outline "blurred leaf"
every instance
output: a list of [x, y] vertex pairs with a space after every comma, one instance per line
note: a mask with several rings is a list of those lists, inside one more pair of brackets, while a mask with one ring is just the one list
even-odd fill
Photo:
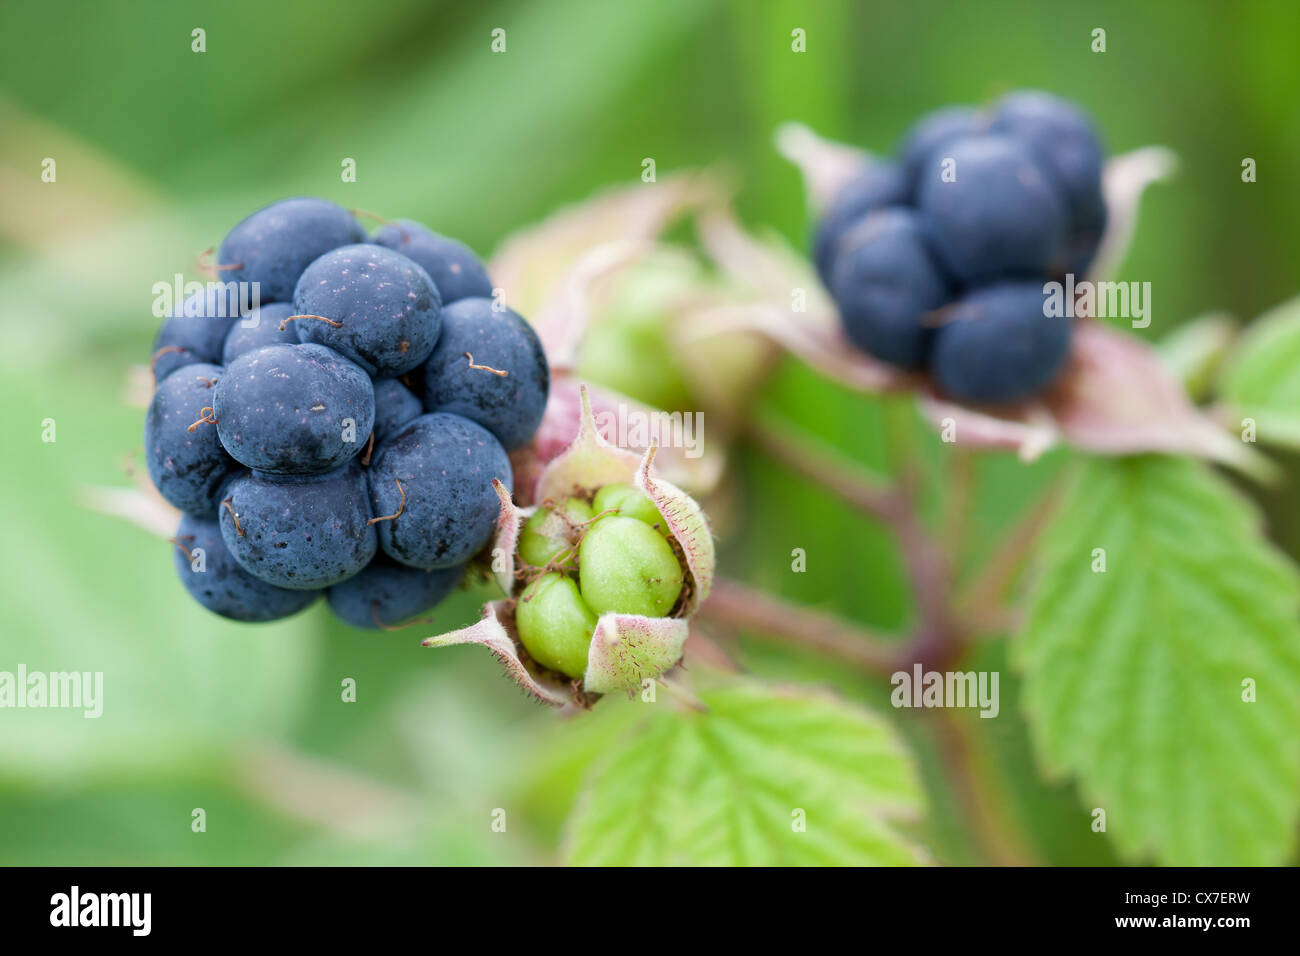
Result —
[[1237, 322], [1227, 313], [1211, 313], [1192, 320], [1178, 327], [1158, 342], [1159, 361], [1183, 384], [1192, 400], [1201, 401], [1207, 396], [1238, 331]]
[[[176, 579], [171, 543], [149, 536], [124, 521], [80, 509], [76, 493], [82, 484], [124, 484], [122, 462], [132, 447], [117, 435], [140, 432], [142, 412], [116, 405], [113, 375], [92, 369], [78, 376], [5, 376], [0, 385], [0, 403], [6, 410], [1, 437], [8, 454], [23, 465], [0, 472], [0, 491], [8, 502], [5, 548], [0, 549], [0, 600], [6, 610], [0, 670], [103, 672], [103, 714], [89, 719], [79, 709], [0, 709], [0, 776], [84, 777], [97, 771], [201, 765], [214, 749], [245, 736], [264, 737], [281, 733], [297, 713], [306, 679], [314, 667], [311, 612], [273, 625], [237, 624], [215, 616], [194, 603]], [[56, 442], [42, 442], [42, 421], [54, 419]]]
[[671, 349], [670, 325], [675, 307], [707, 293], [699, 263], [677, 250], [666, 248], [629, 270], [616, 282], [598, 320], [592, 323], [581, 343], [577, 372], [580, 379], [604, 385], [659, 409], [688, 411], [694, 407], [689, 386]]
[[[114, 41], [78, 45], [78, 67], [53, 86], [34, 83], [26, 54], [0, 58], [0, 127], [15, 126], [13, 157], [0, 143], [0, 181], [8, 201], [0, 206], [0, 234], [36, 254], [0, 264], [0, 293], [10, 308], [0, 317], [6, 335], [19, 337], [22, 363], [0, 350], [0, 366], [61, 359], [85, 344], [85, 333], [105, 338], [135, 329], [142, 358], [158, 321], [150, 317], [154, 283], [194, 269], [195, 256], [251, 211], [288, 195], [321, 195], [344, 205], [420, 219], [484, 252], [511, 228], [546, 213], [555, 202], [583, 197], [599, 182], [640, 183], [642, 155], [653, 146], [663, 179], [669, 168], [713, 158], [662, 152], [639, 111], [619, 110], [621, 92], [649, 84], [673, 96], [653, 62], [672, 53], [718, 5], [712, 0], [665, 0], [652, 9], [579, 0], [494, 8], [461, 5], [439, 10], [407, 1], [380, 15], [334, 0], [309, 24], [296, 15], [221, 8], [205, 18], [209, 52], [190, 53], [191, 14], [156, 2], [111, 19]], [[198, 103], [219, 108], [202, 122], [223, 135], [194, 135], [166, 150], [145, 144], [160, 117], [188, 114]], [[7, 122], [24, 103], [4, 100], [6, 80], [46, 103], [68, 82], [66, 97], [46, 110], [65, 127], [26, 117], [21, 124]], [[36, 155], [58, 157], [60, 176], [55, 185], [8, 171]], [[306, 71], [286, 71], [273, 50], [293, 47], [314, 51]], [[266, 129], [312, 161], [287, 165], [265, 146]], [[148, 180], [137, 181], [120, 156], [147, 158]], [[358, 182], [341, 183], [340, 160], [358, 160]], [[42, 32], [18, 19], [0, 41]], [[508, 52], [492, 53], [492, 29], [508, 29]], [[661, 125], [675, 132], [681, 111], [656, 110]], [[86, 76], [113, 77], [87, 98]], [[139, 69], [119, 70], [124, 53], [139, 61]], [[248, 31], [250, 17], [256, 20], [255, 39], [230, 42]], [[178, 76], [176, 84], [157, 84], [158, 70]], [[95, 191], [85, 183], [135, 184]], [[109, 111], [91, 104], [102, 95], [115, 105]], [[46, 29], [39, 43], [62, 42]], [[582, 50], [583, 56], [555, 56], [559, 50]], [[440, 146], [454, 132], [455, 148]], [[371, 25], [358, 32], [356, 17]]]
[[[502, 800], [504, 788], [483, 789], [483, 773], [469, 761], [449, 764], [445, 776], [455, 780], [455, 788], [437, 785], [418, 792], [358, 771], [350, 764], [317, 758], [290, 748], [253, 748], [234, 762], [230, 775], [263, 804], [311, 828], [309, 839], [295, 844], [288, 858], [276, 861], [293, 865], [432, 865], [537, 862], [537, 853], [510, 802]], [[497, 777], [511, 761], [490, 753], [481, 760]], [[462, 784], [461, 767], [466, 767], [467, 785]]]
[[[1004, 705], [996, 719], [981, 719], [974, 711], [954, 712], [953, 719], [966, 721], [976, 772], [984, 775], [986, 787], [994, 790], [1000, 814], [1018, 824], [1014, 827], [1030, 839], [1041, 864], [1068, 866], [1115, 866], [1120, 862], [1107, 835], [1092, 831], [1092, 818], [1071, 780], [1044, 780], [1036, 763], [1026, 714], [1019, 708]], [[1007, 702], [1022, 699], [1022, 679], [1009, 665], [1010, 648], [1006, 640], [987, 640], [980, 643], [971, 658], [961, 666], [963, 670], [998, 672], [1001, 676], [1000, 697]]]
[[[205, 10], [201, 16], [162, 0], [145, 0], [115, 12], [102, 6], [60, 4], [62, 14], [77, 16], [78, 31], [60, 30], [35, 10], [6, 5], [0, 25], [0, 84], [42, 112], [132, 164], [165, 174], [214, 150], [250, 154], [260, 151], [239, 145], [239, 129], [256, 129], [256, 122], [311, 90], [330, 85], [338, 93], [377, 62], [391, 62], [403, 38], [422, 26], [436, 22], [441, 36], [465, 16], [461, 11], [416, 0], [393, 0], [370, 10], [338, 0], [325, 0], [310, 19], [291, 7], [269, 8], [252, 0], [236, 0]], [[204, 129], [226, 131], [224, 136], [187, 135], [173, 137], [163, 150], [141, 136], [150, 115], [172, 117], [178, 124], [187, 116], [201, 116]], [[39, 79], [30, 65], [67, 56], [75, 66]], [[300, 57], [291, 71], [283, 68], [283, 51], [292, 44], [311, 49], [311, 55]], [[198, 26], [206, 30], [206, 53], [193, 52], [191, 31]], [[108, 74], [108, 65], [126, 53], [132, 60]], [[174, 82], [158, 83], [159, 75], [171, 75]], [[108, 102], [99, 96], [111, 88]], [[94, 74], [100, 83], [84, 82]]]
[[[684, 714], [664, 708], [641, 733], [619, 749], [586, 788], [571, 826], [569, 859], [581, 865], [763, 865], [916, 864], [925, 856], [898, 833], [895, 823], [920, 815], [924, 798], [911, 760], [884, 722], [864, 711], [824, 695], [739, 684], [702, 695], [709, 712]], [[806, 832], [795, 829], [806, 813]]]
[[517, 766], [514, 771], [528, 825], [549, 845], [558, 844], [564, 822], [572, 811], [584, 779], [605, 754], [611, 752], [621, 737], [627, 736], [645, 713], [640, 702], [629, 702], [621, 694], [605, 698], [593, 711], [572, 714], [559, 721], [550, 718], [535, 732], [526, 753], [522, 774]]
[[1234, 418], [1253, 418], [1256, 424], [1256, 436], [1261, 442], [1300, 447], [1300, 297], [1279, 305], [1254, 322], [1240, 339], [1236, 351], [1225, 368], [1220, 383], [1220, 396], [1233, 410]]
[[[320, 663], [307, 694], [303, 716], [292, 732], [291, 740], [301, 751], [346, 764], [358, 771], [413, 789], [437, 782], [443, 785], [430, 795], [444, 802], [453, 788], [461, 795], [476, 788], [484, 762], [509, 758], [499, 751], [501, 726], [532, 715], [532, 708], [502, 679], [494, 662], [470, 653], [458, 659], [436, 656], [420, 646], [420, 640], [436, 627], [451, 627], [477, 619], [488, 588], [474, 586], [455, 592], [431, 612], [434, 623], [421, 619], [396, 632], [358, 630], [324, 614], [318, 636]], [[356, 699], [344, 703], [339, 688], [344, 678], [355, 680]], [[435, 747], [445, 748], [445, 754], [431, 756]], [[438, 713], [423, 713], [422, 707], [436, 708]], [[457, 732], [431, 732], [449, 726]], [[473, 726], [473, 735], [459, 731]]]
[[[143, 783], [134, 778], [104, 780], [89, 786], [72, 785], [0, 792], [0, 866], [83, 866], [268, 865], [278, 862], [280, 855], [309, 832], [302, 824], [285, 818], [251, 801], [224, 777], [225, 766], [217, 763], [202, 773]], [[197, 808], [204, 810], [206, 831], [194, 833], [192, 812]]]
[[463, 820], [440, 819], [436, 826], [410, 828], [399, 837], [385, 840], [355, 840], [331, 835], [296, 847], [277, 863], [290, 866], [358, 866], [362, 867], [467, 866], [507, 866], [536, 865], [537, 861], [501, 834], [493, 834], [489, 827], [490, 819], [485, 817], [477, 828], [468, 827]]
[[[1262, 539], [1255, 511], [1203, 465], [1175, 457], [1093, 461], [1083, 470], [1044, 540], [1041, 575], [1031, 596], [1027, 627], [1015, 651], [1024, 676], [1024, 699], [1040, 759], [1054, 772], [1077, 774], [1086, 802], [1106, 810], [1108, 831], [1128, 856], [1154, 855], [1164, 863], [1189, 865], [1264, 864], [1282, 861], [1294, 839], [1300, 783], [1300, 626], [1297, 622], [1297, 574], [1291, 563]], [[1243, 702], [1243, 680], [1258, 683], [1258, 701]], [[1104, 549], [1105, 572], [1094, 571], [1098, 548]]]
[[[867, 675], [832, 658], [810, 655], [800, 646], [745, 639], [731, 649], [743, 672], [755, 678], [824, 688], [869, 709], [876, 709], [890, 716], [892, 726], [911, 755], [925, 791], [926, 816], [920, 824], [907, 830], [925, 846], [935, 862], [941, 865], [975, 865], [981, 862], [971, 836], [964, 832], [959, 795], [945, 766], [943, 753], [922, 710], [892, 708], [890, 700], [892, 687], [874, 675]], [[978, 724], [1001, 724], [1002, 720], [977, 720]]]

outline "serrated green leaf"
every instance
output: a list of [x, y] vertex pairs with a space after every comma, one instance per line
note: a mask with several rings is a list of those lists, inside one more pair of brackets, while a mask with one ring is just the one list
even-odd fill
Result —
[[912, 761], [887, 725], [874, 715], [824, 694], [737, 684], [702, 695], [709, 712], [680, 713], [661, 703], [646, 727], [612, 755], [588, 782], [570, 824], [568, 859], [578, 865], [899, 865], [923, 862], [925, 855], [896, 829], [895, 822], [919, 816], [924, 799]]
[[1225, 368], [1220, 381], [1220, 395], [1237, 417], [1254, 419], [1257, 438], [1261, 442], [1300, 448], [1300, 297], [1277, 306], [1251, 324]]
[[[1264, 540], [1255, 510], [1208, 467], [1186, 459], [1150, 458], [1093, 461], [1083, 468], [1041, 547], [1041, 567], [1015, 657], [1025, 676], [1024, 699], [1040, 760], [1052, 771], [1075, 774], [1088, 806], [1106, 810], [1108, 831], [1123, 854], [1185, 865], [1276, 864], [1285, 858], [1294, 839], [1300, 788], [1300, 631], [1297, 621], [1297, 573], [1289, 561]], [[1255, 682], [1257, 701], [1243, 701], [1245, 679]], [[1098, 548], [1104, 549], [1105, 571], [1094, 571]]]

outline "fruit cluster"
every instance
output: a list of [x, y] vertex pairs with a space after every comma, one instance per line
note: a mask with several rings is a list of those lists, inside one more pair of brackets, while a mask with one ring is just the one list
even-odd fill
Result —
[[953, 106], [925, 116], [905, 135], [896, 162], [872, 162], [836, 194], [814, 236], [814, 261], [839, 308], [845, 332], [855, 344], [878, 358], [907, 370], [929, 370], [941, 391], [956, 399], [977, 402], [1005, 402], [1023, 399], [1047, 385], [1064, 365], [1071, 333], [1070, 319], [1044, 308], [1044, 282], [1070, 273], [1081, 279], [1096, 251], [1107, 218], [1101, 186], [1103, 149], [1091, 121], [1077, 106], [1042, 92], [1015, 92], [985, 110]]
[[538, 664], [578, 680], [587, 672], [589, 649], [598, 618], [605, 613], [630, 614], [663, 619], [672, 613], [684, 588], [684, 575], [668, 526], [649, 497], [631, 484], [613, 483], [602, 486], [589, 501], [574, 496], [554, 505], [540, 507], [526, 520], [519, 537], [519, 558], [531, 580], [519, 598], [515, 619], [520, 641]]
[[550, 375], [540, 341], [526, 320], [495, 302], [490, 278], [471, 249], [407, 220], [386, 224], [368, 238], [350, 211], [323, 200], [297, 197], [262, 208], [232, 228], [218, 251], [219, 281], [189, 298], [165, 320], [156, 338], [152, 365], [157, 385], [146, 418], [144, 442], [149, 475], [164, 498], [184, 512], [176, 538], [176, 566], [190, 595], [217, 614], [243, 621], [268, 621], [296, 613], [325, 593], [330, 607], [345, 622], [364, 629], [387, 626], [432, 608], [455, 587], [468, 563], [491, 539], [499, 502], [491, 481], [513, 485], [508, 452], [527, 443], [542, 422]]

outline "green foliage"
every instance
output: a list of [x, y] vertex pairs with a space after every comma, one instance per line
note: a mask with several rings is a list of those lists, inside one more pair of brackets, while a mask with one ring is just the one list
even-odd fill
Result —
[[1221, 397], [1228, 403], [1237, 419], [1254, 419], [1258, 441], [1300, 448], [1300, 299], [1293, 299], [1273, 309], [1256, 321], [1238, 344], [1220, 382]]
[[644, 719], [645, 712], [639, 699], [619, 694], [603, 698], [599, 706], [578, 720], [534, 723], [524, 766], [512, 768], [518, 784], [517, 799], [529, 825], [544, 844], [550, 847], [560, 846], [564, 826], [575, 804], [585, 779]]
[[[273, 865], [293, 844], [311, 833], [308, 828], [281, 817], [231, 784], [231, 767], [215, 764], [194, 775], [178, 774], [171, 779], [144, 785], [136, 778], [102, 780], [93, 785], [72, 785], [44, 790], [13, 790], [0, 793], [0, 864], [8, 866], [216, 865]], [[204, 832], [195, 832], [195, 808], [202, 809]]]
[[688, 385], [673, 352], [668, 321], [679, 302], [699, 295], [699, 285], [704, 279], [701, 267], [688, 257], [661, 254], [633, 267], [619, 281], [609, 303], [601, 311], [600, 320], [593, 323], [581, 345], [577, 370], [582, 379], [605, 385], [653, 407], [669, 410], [686, 410], [695, 407]]
[[[1188, 865], [1281, 863], [1293, 843], [1300, 790], [1300, 626], [1297, 622], [1298, 577], [1292, 563], [1261, 538], [1258, 514], [1205, 465], [1173, 457], [1090, 461], [1077, 477], [1042, 548], [1041, 567], [1015, 657], [1024, 674], [1024, 702], [1039, 755], [1050, 771], [1076, 774], [1087, 803], [1106, 811], [1108, 831], [1126, 855]], [[1243, 682], [1252, 681], [1259, 699], [1246, 702]]]
[[[869, 713], [824, 695], [738, 684], [704, 694], [707, 713], [661, 709], [636, 736], [613, 752], [585, 788], [569, 834], [569, 860], [575, 864], [826, 865], [915, 864], [924, 856], [898, 829], [898, 823], [920, 814], [923, 798], [912, 762], [887, 726]], [[805, 819], [806, 831], [795, 825]]]
[[[190, 601], [176, 579], [170, 544], [118, 519], [88, 511], [80, 505], [86, 485], [123, 486], [122, 463], [130, 446], [118, 436], [140, 429], [140, 412], [103, 401], [116, 387], [104, 375], [64, 379], [12, 374], [0, 379], [0, 403], [7, 409], [2, 437], [7, 448], [22, 449], [23, 467], [0, 470], [0, 492], [11, 503], [0, 561], [4, 616], [0, 670], [102, 672], [103, 716], [89, 719], [70, 709], [6, 709], [0, 712], [0, 772], [21, 777], [81, 777], [139, 767], [186, 767], [248, 733], [273, 733], [286, 729], [302, 700], [305, 671], [312, 666], [313, 612], [260, 629], [234, 626]], [[48, 417], [55, 423], [54, 442], [40, 442], [41, 422]]]

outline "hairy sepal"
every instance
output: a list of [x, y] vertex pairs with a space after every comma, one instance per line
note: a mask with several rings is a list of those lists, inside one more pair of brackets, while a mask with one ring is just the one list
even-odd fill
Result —
[[[537, 478], [536, 501], [560, 504], [569, 498], [590, 499], [599, 488], [612, 483], [630, 482], [649, 496], [661, 513], [686, 565], [687, 585], [671, 617], [657, 617], [612, 613], [599, 617], [589, 645], [588, 665], [581, 688], [537, 667], [522, 653], [515, 629], [513, 600], [493, 602], [485, 606], [483, 619], [468, 628], [424, 640], [425, 647], [441, 647], [469, 643], [483, 645], [504, 665], [507, 675], [535, 700], [554, 706], [588, 706], [594, 696], [619, 690], [632, 695], [680, 661], [692, 614], [709, 593], [714, 576], [715, 548], [708, 522], [699, 505], [682, 489], [651, 472], [659, 449], [654, 444], [640, 457], [606, 441], [597, 428], [588, 390], [584, 385], [579, 392], [580, 415], [576, 439], [544, 466]], [[518, 508], [503, 485], [494, 481], [500, 504], [492, 555], [494, 578], [506, 593], [516, 599], [526, 583], [517, 574], [516, 549], [523, 524], [536, 508]]]
[[532, 698], [543, 704], [560, 707], [572, 704], [575, 700], [572, 688], [530, 664], [526, 664], [520, 655], [517, 639], [513, 635], [513, 611], [505, 601], [488, 603], [479, 622], [466, 628], [425, 639], [422, 646], [437, 648], [465, 644], [476, 644], [487, 648], [504, 667], [507, 675]]
[[711, 589], [716, 561], [714, 541], [707, 519], [697, 502], [683, 491], [664, 479], [651, 477], [650, 470], [656, 456], [657, 447], [652, 446], [643, 457], [637, 469], [634, 484], [649, 496], [664, 519], [672, 536], [681, 548], [689, 576], [688, 587], [684, 593], [683, 614], [689, 618], [707, 597]]
[[638, 456], [607, 441], [596, 424], [588, 387], [582, 384], [579, 388], [579, 412], [576, 436], [565, 449], [546, 464], [537, 480], [535, 498], [539, 502], [551, 500], [559, 502], [569, 497], [591, 498], [598, 489], [606, 484], [626, 480], [634, 474], [639, 462]]
[[1225, 464], [1258, 478], [1269, 478], [1271, 470], [1267, 459], [1233, 436], [1192, 403], [1182, 385], [1161, 361], [1155, 349], [1138, 339], [1091, 319], [1075, 324], [1068, 367], [1055, 384], [1034, 400], [1012, 406], [971, 407], [948, 401], [928, 389], [920, 394], [922, 412], [946, 435], [949, 430], [954, 441], [964, 447], [1013, 449], [1026, 461], [1032, 461], [1057, 444], [1066, 443], [1096, 454], [1119, 456], [1149, 452], [1192, 455]]
[[658, 618], [610, 613], [599, 618], [590, 645], [587, 670], [583, 682], [585, 692], [602, 694], [622, 691], [630, 696], [644, 689], [647, 681], [652, 681], [673, 667], [682, 657], [683, 647], [689, 632], [688, 622], [680, 618]]

